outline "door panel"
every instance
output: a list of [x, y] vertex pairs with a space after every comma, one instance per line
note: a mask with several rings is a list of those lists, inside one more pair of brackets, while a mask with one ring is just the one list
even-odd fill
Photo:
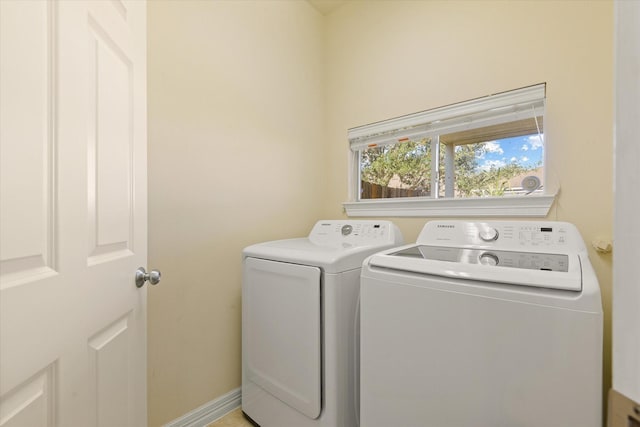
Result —
[[54, 366], [49, 366], [26, 381], [22, 384], [18, 386], [9, 394], [3, 398], [2, 407], [2, 416], [0, 419], [0, 425], [9, 427], [42, 426], [54, 426], [53, 403], [55, 399], [54, 390]]
[[138, 1], [26, 1], [0, 0], [1, 37], [0, 146], [1, 171], [0, 322], [0, 426], [146, 426], [146, 287], [139, 289], [134, 284], [135, 268], [146, 265], [146, 4]]
[[[0, 140], [13, 143], [3, 143], [0, 155], [0, 183], [2, 199], [0, 206], [0, 287], [4, 288], [22, 283], [26, 283], [43, 276], [54, 274], [55, 246], [53, 224], [54, 211], [52, 190], [54, 181], [53, 170], [54, 136], [52, 130], [53, 109], [52, 98], [52, 37], [53, 17], [50, 4], [46, 2], [4, 2], [0, 4], [0, 121]], [[12, 40], [22, 40], [19, 46]]]
[[[130, 331], [128, 315], [113, 323], [89, 339], [88, 343], [89, 351], [89, 371], [92, 393], [94, 393], [95, 411], [98, 421], [97, 425], [107, 427], [132, 425], [130, 421], [131, 411], [128, 403], [130, 399], [128, 381], [130, 375], [129, 368], [129, 355], [132, 350], [129, 345]], [[128, 408], [128, 411], [123, 411], [122, 408]]]
[[130, 49], [119, 46], [90, 14], [89, 23], [89, 103], [93, 108], [89, 112], [88, 159], [88, 204], [90, 223], [90, 264], [129, 254], [132, 242], [133, 222], [132, 159], [133, 147], [132, 122], [132, 101], [131, 62], [126, 52]]
[[300, 412], [313, 419], [319, 417], [321, 406], [321, 333], [320, 268], [251, 258], [247, 258], [244, 263], [243, 282], [243, 357], [245, 357], [248, 379]]

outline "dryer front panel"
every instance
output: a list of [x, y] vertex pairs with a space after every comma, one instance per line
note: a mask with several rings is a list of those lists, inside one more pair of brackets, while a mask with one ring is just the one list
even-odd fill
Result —
[[250, 381], [313, 420], [321, 414], [321, 270], [316, 267], [252, 258], [246, 258], [244, 263], [243, 286], [243, 352], [246, 380]]

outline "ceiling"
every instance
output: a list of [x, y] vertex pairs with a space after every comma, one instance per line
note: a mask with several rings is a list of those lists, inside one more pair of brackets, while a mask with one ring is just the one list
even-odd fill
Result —
[[338, 8], [345, 4], [349, 0], [308, 0], [310, 4], [322, 14], [327, 15], [331, 13]]

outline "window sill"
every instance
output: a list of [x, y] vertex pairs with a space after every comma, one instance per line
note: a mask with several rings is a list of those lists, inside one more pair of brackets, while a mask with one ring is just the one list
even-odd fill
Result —
[[556, 194], [550, 195], [539, 195], [481, 198], [455, 199], [426, 199], [420, 198], [388, 199], [352, 202], [344, 202], [343, 205], [348, 216], [353, 217], [546, 217], [555, 199]]

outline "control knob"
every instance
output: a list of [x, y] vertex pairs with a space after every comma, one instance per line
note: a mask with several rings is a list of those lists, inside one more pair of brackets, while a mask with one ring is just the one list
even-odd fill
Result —
[[497, 266], [499, 262], [499, 259], [495, 254], [487, 252], [485, 252], [480, 255], [479, 260], [479, 261], [481, 265], [490, 266]]
[[499, 235], [498, 230], [492, 227], [490, 228], [484, 229], [479, 232], [479, 236], [482, 241], [488, 242], [497, 240]]

